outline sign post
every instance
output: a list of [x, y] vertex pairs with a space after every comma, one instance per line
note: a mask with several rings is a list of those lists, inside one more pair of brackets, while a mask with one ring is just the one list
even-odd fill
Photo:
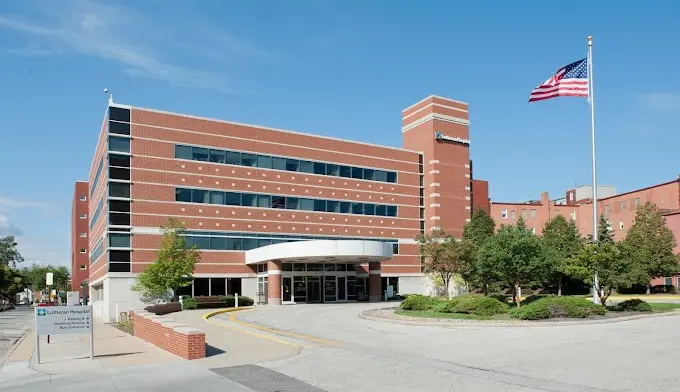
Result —
[[91, 305], [81, 306], [35, 307], [35, 328], [36, 350], [38, 364], [40, 364], [40, 335], [80, 334], [89, 334], [90, 359], [93, 359], [94, 350], [93, 345], [92, 310]]

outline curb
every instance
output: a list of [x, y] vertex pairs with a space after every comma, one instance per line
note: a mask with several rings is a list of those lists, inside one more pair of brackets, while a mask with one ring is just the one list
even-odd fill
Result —
[[215, 311], [209, 312], [203, 315], [202, 317], [205, 321], [219, 314], [228, 313], [239, 311], [252, 309], [254, 307], [241, 307], [237, 308], [232, 308], [222, 309]]
[[[0, 368], [2, 368], [6, 362], [11, 356], [16, 349], [25, 339], [30, 333], [33, 329], [29, 329], [18, 339], [14, 342], [13, 346], [9, 349], [0, 362]], [[32, 356], [31, 354], [31, 360], [32, 358], [33, 354]]]
[[[602, 324], [608, 324], [650, 318], [676, 316], [680, 315], [680, 311], [620, 317], [607, 319], [586, 320], [580, 321], [575, 320], [565, 321], [500, 321], [496, 322], [468, 320], [458, 320], [452, 319], [437, 321], [428, 319], [414, 320], [371, 316], [363, 314], [377, 309], [371, 309], [359, 313], [360, 318], [371, 321], [406, 325], [423, 326], [435, 326], [449, 328], [502, 327], [541, 327], [572, 326]], [[379, 308], [382, 309], [397, 309], [395, 308]]]

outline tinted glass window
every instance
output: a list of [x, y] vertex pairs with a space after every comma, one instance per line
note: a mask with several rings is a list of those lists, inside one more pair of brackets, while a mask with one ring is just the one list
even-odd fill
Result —
[[391, 206], [387, 206], [387, 216], [397, 216], [397, 206], [395, 206], [389, 205]]
[[122, 108], [114, 107], [109, 107], [109, 119], [112, 120], [126, 122], [130, 122], [130, 111], [131, 110]]
[[281, 196], [272, 196], [271, 203], [271, 207], [274, 208], [286, 208], [286, 204], [285, 197]]
[[364, 169], [355, 167], [351, 169], [351, 177], [354, 178], [359, 179], [363, 178], [363, 170]]
[[113, 179], [124, 180], [130, 180], [130, 169], [126, 168], [122, 168], [110, 167], [109, 170], [109, 178]]
[[131, 203], [129, 201], [111, 200], [109, 202], [109, 209], [110, 211], [123, 212], [130, 212], [130, 205]]
[[291, 171], [299, 171], [300, 162], [298, 160], [290, 159], [286, 159], [286, 170]]
[[111, 182], [110, 184], [109, 182], [109, 195], [110, 197], [114, 197], [129, 198], [130, 196], [130, 184], [126, 184], [118, 183]]
[[227, 241], [227, 249], [230, 250], [242, 250], [243, 248], [242, 239], [238, 238], [228, 238]]
[[314, 211], [314, 200], [310, 199], [300, 199], [300, 203], [299, 204], [300, 210]]
[[130, 224], [130, 214], [122, 213], [109, 213], [109, 221], [111, 225], [118, 225], [129, 226]]
[[126, 234], [118, 234], [110, 233], [109, 236], [109, 243], [110, 247], [129, 247], [131, 246], [130, 235]]
[[314, 173], [316, 174], [325, 175], [326, 173], [326, 164], [322, 163], [314, 163]]
[[392, 246], [393, 250], [393, 254], [399, 254], [399, 247], [398, 243], [393, 243]]
[[117, 122], [113, 121], [109, 121], [109, 133], [116, 134], [130, 135], [130, 124], [128, 123]]
[[227, 239], [223, 237], [214, 237], [210, 238], [210, 249], [221, 250], [226, 250], [227, 248]]
[[324, 200], [314, 200], [314, 211], [326, 211], [326, 201]]
[[245, 250], [249, 250], [254, 249], [258, 247], [258, 240], [255, 238], [244, 238], [243, 241], [243, 249]]
[[309, 173], [314, 173], [314, 165], [312, 162], [306, 161], [300, 161], [300, 172]]
[[125, 138], [110, 136], [109, 139], [109, 151], [115, 151], [129, 153], [130, 151], [130, 138]]
[[385, 171], [380, 170], [376, 170], [374, 174], [374, 179], [377, 181], [387, 182], [387, 172]]
[[210, 239], [209, 237], [199, 236], [193, 236], [192, 239], [193, 240], [193, 244], [197, 246], [200, 249], [210, 249]]
[[272, 167], [273, 169], [282, 170], [287, 170], [286, 167], [286, 159], [284, 158], [273, 157], [272, 160]]
[[340, 212], [343, 213], [349, 213], [351, 209], [351, 203], [349, 202], [340, 202]]
[[353, 214], [363, 214], [363, 204], [361, 203], [352, 203], [351, 212]]
[[326, 174], [329, 175], [335, 176], [339, 176], [340, 167], [338, 165], [328, 164], [326, 166]]
[[128, 155], [109, 154], [109, 162], [110, 166], [130, 167], [130, 156]]
[[253, 154], [249, 154], [243, 153], [241, 155], [241, 164], [244, 166], [254, 167], [257, 163], [257, 156]]
[[210, 203], [213, 204], [224, 204], [224, 199], [225, 197], [224, 192], [218, 191], [210, 191]]
[[224, 151], [216, 150], [210, 150], [210, 160], [211, 162], [220, 163], [225, 163], [226, 161], [226, 154]]
[[192, 193], [192, 202], [197, 203], [209, 203], [209, 192], [204, 190], [194, 189]]
[[176, 201], [183, 202], [191, 202], [192, 200], [192, 192], [190, 189], [180, 188], [176, 188], [176, 195], [175, 197]]
[[388, 172], [387, 175], [387, 182], [396, 183], [397, 181], [397, 173], [395, 172]]
[[237, 165], [241, 165], [241, 154], [237, 152], [231, 152], [229, 150], [226, 154], [226, 163], [228, 164]]
[[258, 242], [258, 247], [260, 247], [267, 246], [272, 244], [272, 240], [270, 239], [259, 239]]
[[340, 202], [338, 201], [329, 201], [331, 200], [327, 201], [327, 207], [326, 211], [331, 212], [340, 212]]
[[226, 192], [226, 204], [229, 205], [237, 205], [237, 206], [241, 204], [241, 195], [240, 193], [230, 192]]
[[191, 160], [193, 157], [192, 147], [179, 145], [175, 145], [175, 158]]
[[299, 199], [294, 197], [286, 197], [286, 208], [289, 209], [298, 209], [299, 207]]
[[381, 216], [385, 216], [386, 214], [386, 206], [384, 205], [377, 205], [375, 209], [375, 214]]
[[257, 206], [257, 195], [244, 193], [241, 197], [241, 201], [242, 201], [241, 205], [244, 206], [254, 207]]
[[193, 160], [202, 161], [208, 161], [209, 159], [209, 150], [205, 148], [194, 147], [193, 150]]
[[364, 214], [369, 215], [375, 215], [375, 205], [373, 204], [365, 204], [364, 207]]
[[271, 157], [259, 155], [258, 157], [257, 155], [257, 166], [261, 168], [272, 168], [272, 161]]
[[340, 166], [340, 176], [350, 178], [351, 176], [351, 168], [347, 166]]
[[111, 262], [113, 263], [109, 263], [108, 268], [109, 268], [109, 272], [131, 272], [131, 265], [128, 261], [128, 263], [119, 263]]
[[367, 180], [374, 180], [374, 170], [370, 169], [363, 169], [363, 178]]
[[267, 208], [269, 208], [271, 205], [270, 195], [258, 195], [257, 198], [258, 199], [257, 204], [258, 207]]

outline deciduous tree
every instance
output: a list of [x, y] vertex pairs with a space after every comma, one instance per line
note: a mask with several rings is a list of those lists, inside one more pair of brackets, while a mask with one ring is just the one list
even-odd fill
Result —
[[8, 236], [0, 238], [0, 265], [15, 267], [19, 263], [23, 262], [24, 260], [17, 248], [18, 244], [13, 236]]
[[543, 239], [544, 243], [549, 250], [547, 254], [550, 262], [550, 277], [553, 282], [557, 280], [558, 288], [558, 295], [562, 295], [562, 286], [563, 280], [568, 274], [569, 264], [581, 249], [583, 242], [573, 219], [568, 222], [562, 215], [558, 215], [547, 222], [543, 231]]
[[495, 229], [495, 222], [484, 210], [479, 209], [473, 212], [470, 222], [465, 225], [463, 233], [463, 239], [469, 241], [472, 247], [472, 255], [468, 259], [461, 267], [460, 274], [469, 289], [473, 282], [477, 285], [481, 286], [486, 294], [488, 294], [488, 286], [490, 282], [490, 276], [485, 276], [477, 271], [476, 253], [486, 242], [490, 238], [494, 235]]
[[434, 274], [440, 278], [444, 286], [448, 297], [450, 294], [450, 286], [451, 278], [456, 274], [460, 274], [464, 265], [469, 264], [473, 253], [473, 246], [470, 241], [463, 239], [456, 239], [450, 236], [442, 229], [438, 229], [427, 233], [419, 235], [416, 239], [420, 245], [420, 254], [425, 258], [424, 269], [426, 273]]
[[622, 257], [620, 249], [620, 244], [613, 242], [604, 242], [598, 246], [595, 244], [586, 244], [573, 259], [574, 261], [569, 267], [569, 273], [573, 276], [582, 278], [587, 283], [593, 285], [593, 271], [597, 272], [599, 286], [597, 290], [600, 302], [604, 307], [608, 298], [614, 289], [630, 287], [635, 281], [634, 275], [631, 271], [629, 261]]
[[193, 279], [195, 264], [199, 259], [200, 255], [197, 246], [189, 247], [186, 240], [184, 227], [178, 220], [172, 218], [162, 227], [163, 235], [160, 248], [157, 253], [157, 258], [155, 262], [147, 267], [138, 277], [133, 289], [141, 294], [143, 298], [149, 300], [164, 297], [171, 289], [174, 297], [179, 288], [189, 286]]

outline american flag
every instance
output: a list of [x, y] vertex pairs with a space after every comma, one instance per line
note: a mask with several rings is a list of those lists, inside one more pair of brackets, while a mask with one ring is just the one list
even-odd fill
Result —
[[582, 59], [559, 69], [556, 74], [537, 87], [531, 92], [529, 102], [538, 101], [563, 96], [589, 97], [588, 76], [588, 72], [587, 59]]

